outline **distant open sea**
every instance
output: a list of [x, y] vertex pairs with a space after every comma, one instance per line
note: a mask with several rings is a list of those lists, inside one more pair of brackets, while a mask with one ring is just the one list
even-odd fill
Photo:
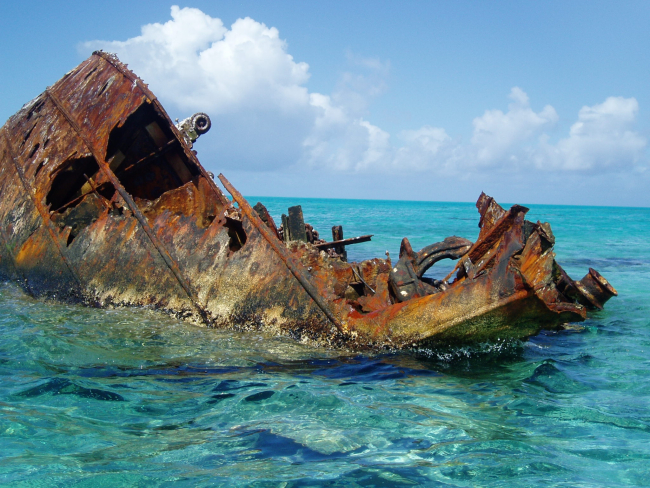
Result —
[[[306, 347], [286, 338], [199, 328], [145, 309], [102, 310], [33, 300], [13, 284], [0, 284], [0, 485], [8, 487], [404, 487], [542, 486], [601, 487], [650, 485], [650, 209], [530, 205], [529, 220], [549, 221], [555, 233], [557, 260], [574, 279], [582, 278], [590, 266], [601, 272], [620, 292], [603, 310], [570, 330], [541, 334], [525, 342], [500, 342], [469, 348], [362, 354]], [[453, 234], [475, 240], [478, 234], [478, 213], [474, 204], [250, 197], [251, 205], [262, 200], [277, 220], [289, 205], [301, 204], [306, 219], [328, 239], [333, 224], [343, 225], [345, 237], [374, 233], [372, 242], [349, 247], [350, 260], [398, 255], [400, 239], [407, 235], [416, 250]], [[443, 277], [454, 264], [444, 261], [433, 267], [432, 276]]]

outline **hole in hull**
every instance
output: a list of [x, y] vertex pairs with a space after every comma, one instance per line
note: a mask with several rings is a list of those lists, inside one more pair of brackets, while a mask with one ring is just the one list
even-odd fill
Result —
[[34, 105], [28, 114], [26, 118], [26, 120], [30, 120], [33, 115], [39, 113], [41, 109], [44, 104], [44, 101], [40, 100], [39, 102]]
[[32, 132], [36, 126], [37, 124], [38, 123], [34, 123], [31, 128], [27, 131], [23, 138], [23, 140], [21, 144], [21, 148], [22, 148], [30, 137]]
[[36, 178], [39, 173], [44, 166], [45, 165], [45, 161], [41, 161], [37, 167], [35, 171], [34, 178]]
[[111, 168], [126, 190], [135, 198], [153, 201], [168, 191], [181, 187], [201, 172], [188, 160], [167, 121], [149, 104], [144, 104], [126, 120], [122, 126], [114, 128], [109, 137], [106, 159]]
[[40, 146], [40, 143], [37, 143], [33, 148], [28, 157], [28, 159], [29, 159], [33, 158], [35, 154], [38, 150]]
[[109, 85], [111, 80], [109, 80], [104, 84], [100, 90], [97, 95], [98, 97], [106, 90]]
[[64, 168], [57, 172], [56, 176], [53, 178], [51, 186], [46, 198], [46, 204], [49, 205], [51, 210], [57, 210], [83, 195], [87, 181], [87, 177], [92, 178], [99, 170], [98, 164], [94, 157], [90, 156], [71, 160], [63, 164]]
[[246, 242], [247, 238], [246, 234], [243, 228], [242, 222], [237, 220], [226, 217], [226, 221], [225, 226], [228, 230], [229, 242], [229, 249], [231, 253], [239, 251], [243, 246]]
[[[52, 180], [51, 186], [46, 198], [46, 203], [50, 209], [50, 218], [63, 232], [67, 232], [66, 245], [70, 246], [80, 232], [97, 220], [106, 207], [115, 190], [108, 182], [96, 186], [92, 182], [92, 178], [100, 171], [96, 160], [91, 156], [71, 160], [63, 164]], [[37, 175], [45, 161], [42, 162], [37, 169]]]

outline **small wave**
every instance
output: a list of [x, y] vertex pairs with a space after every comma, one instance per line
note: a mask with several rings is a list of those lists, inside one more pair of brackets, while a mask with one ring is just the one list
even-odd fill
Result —
[[417, 356], [421, 356], [439, 361], [443, 363], [453, 363], [470, 359], [503, 358], [505, 357], [520, 356], [524, 344], [521, 340], [511, 339], [504, 339], [492, 342], [476, 343], [471, 345], [457, 346], [446, 346], [438, 348], [428, 347], [420, 347], [410, 350]]

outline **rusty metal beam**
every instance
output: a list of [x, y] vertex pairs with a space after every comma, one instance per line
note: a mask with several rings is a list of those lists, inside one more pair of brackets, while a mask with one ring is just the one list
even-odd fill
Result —
[[314, 244], [315, 247], [322, 249], [326, 249], [332, 247], [336, 247], [341, 245], [346, 246], [344, 245], [349, 245], [366, 242], [370, 241], [373, 235], [365, 235], [356, 237], [329, 242]]
[[326, 301], [312, 283], [302, 265], [292, 258], [286, 247], [275, 237], [271, 233], [269, 229], [264, 223], [259, 216], [237, 190], [230, 183], [222, 173], [217, 176], [228, 192], [232, 195], [234, 200], [239, 204], [241, 210], [267, 241], [289, 270], [327, 317], [336, 327], [341, 333], [347, 333], [347, 331], [338, 318], [334, 315]]

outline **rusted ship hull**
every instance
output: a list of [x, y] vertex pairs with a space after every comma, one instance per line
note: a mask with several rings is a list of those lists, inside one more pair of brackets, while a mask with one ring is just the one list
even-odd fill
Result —
[[[300, 340], [340, 347], [407, 347], [429, 342], [461, 342], [509, 337], [525, 338], [544, 328], [584, 319], [587, 308], [599, 307], [617, 292], [593, 270], [579, 283], [570, 279], [554, 260], [551, 226], [524, 221], [525, 207], [515, 206], [507, 212], [483, 194], [477, 204], [482, 217], [477, 243], [453, 237], [415, 253], [404, 239], [398, 263], [377, 258], [359, 263], [346, 263], [343, 238], [331, 243], [316, 240], [308, 225], [288, 219], [280, 230], [260, 203], [253, 208], [221, 174], [220, 179], [237, 205], [225, 196], [196, 158], [187, 133], [175, 126], [148, 87], [114, 56], [99, 51], [7, 120], [0, 133], [0, 275], [17, 282], [31, 295], [100, 306], [152, 306], [200, 324], [215, 327], [264, 329]], [[428, 281], [422, 274], [441, 258], [460, 259], [454, 276], [443, 282]]]

